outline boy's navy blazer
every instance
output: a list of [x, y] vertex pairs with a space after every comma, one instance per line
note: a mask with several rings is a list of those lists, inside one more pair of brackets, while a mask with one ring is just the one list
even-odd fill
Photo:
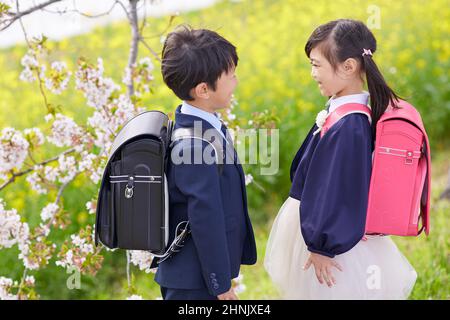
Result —
[[[248, 214], [244, 172], [240, 163], [235, 160], [233, 164], [223, 164], [223, 171], [219, 173], [218, 164], [175, 164], [169, 159], [167, 171], [169, 194], [169, 213], [170, 217], [169, 228], [170, 235], [169, 244], [173, 241], [175, 229], [178, 223], [186, 220], [190, 221], [191, 233], [180, 251], [167, 260], [159, 264], [155, 279], [162, 287], [184, 289], [197, 289], [206, 288], [211, 295], [216, 296], [230, 290], [231, 280], [239, 275], [240, 264], [255, 264], [257, 257], [254, 235], [250, 219]], [[214, 127], [208, 122], [198, 117], [181, 113], [179, 105], [175, 114], [175, 129], [194, 126], [194, 121], [201, 121], [203, 132]], [[195, 148], [201, 148], [202, 152], [208, 145], [207, 141], [195, 144], [190, 138], [175, 142], [174, 147], [180, 142], [182, 152], [190, 151], [193, 161]], [[156, 266], [155, 260], [152, 266]], [[181, 150], [179, 145], [176, 149]]]

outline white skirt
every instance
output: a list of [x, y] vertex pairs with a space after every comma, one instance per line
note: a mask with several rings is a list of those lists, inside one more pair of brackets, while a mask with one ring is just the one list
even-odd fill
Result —
[[299, 208], [300, 202], [293, 198], [289, 197], [282, 206], [273, 224], [267, 245], [264, 266], [275, 285], [279, 290], [283, 299], [352, 299], [356, 300], [377, 299], [407, 299], [411, 292], [417, 278], [417, 273], [400, 251], [389, 236], [367, 236], [367, 241], [361, 241], [349, 251], [335, 256], [335, 260], [343, 268], [342, 272], [333, 267], [332, 271], [337, 283], [330, 288], [325, 284], [320, 284], [315, 274], [313, 265], [307, 270], [302, 269], [310, 255], [301, 233]]

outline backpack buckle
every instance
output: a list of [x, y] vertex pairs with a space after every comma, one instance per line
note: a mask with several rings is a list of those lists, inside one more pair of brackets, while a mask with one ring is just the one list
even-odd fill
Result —
[[406, 154], [405, 164], [409, 165], [413, 164], [413, 152], [411, 151], [407, 151]]
[[132, 198], [133, 194], [134, 182], [134, 177], [132, 176], [130, 176], [128, 180], [128, 182], [125, 189], [125, 198], [129, 199]]

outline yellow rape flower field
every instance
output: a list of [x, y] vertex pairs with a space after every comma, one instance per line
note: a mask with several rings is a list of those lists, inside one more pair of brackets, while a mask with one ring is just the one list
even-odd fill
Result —
[[[443, 0], [427, 1], [349, 1], [250, 0], [244, 1], [223, 1], [209, 8], [179, 15], [173, 21], [169, 31], [177, 24], [186, 23], [196, 28], [208, 28], [217, 31], [237, 46], [239, 57], [237, 72], [239, 83], [235, 96], [238, 102], [234, 112], [246, 125], [255, 111], [271, 110], [278, 119], [277, 127], [280, 131], [280, 153], [278, 174], [270, 176], [260, 176], [258, 166], [246, 165], [245, 170], [253, 175], [256, 183], [248, 185], [249, 209], [255, 230], [258, 249], [258, 261], [256, 266], [243, 266], [242, 271], [246, 290], [240, 294], [240, 299], [275, 299], [279, 296], [263, 267], [265, 247], [272, 222], [290, 189], [289, 168], [296, 151], [314, 122], [315, 116], [324, 106], [326, 99], [321, 96], [310, 74], [310, 65], [304, 52], [305, 42], [315, 27], [330, 20], [341, 18], [359, 19], [366, 23], [373, 23], [373, 15], [379, 13], [379, 20], [372, 29], [377, 38], [378, 48], [374, 58], [391, 86], [403, 98], [411, 102], [421, 113], [431, 142], [433, 162], [432, 187], [431, 232], [429, 237], [408, 238], [394, 237], [395, 242], [417, 271], [419, 277], [409, 299], [449, 299], [449, 233], [450, 201], [438, 199], [446, 187], [450, 161], [450, 92], [449, 88], [450, 30], [450, 13], [448, 2]], [[22, 68], [20, 62], [27, 49], [23, 44], [0, 50], [0, 128], [13, 127], [21, 130], [32, 127], [48, 130], [44, 118], [46, 110], [36, 83], [26, 83], [18, 80]], [[51, 260], [47, 267], [35, 273], [36, 289], [42, 299], [122, 299], [128, 296], [125, 251], [118, 250], [113, 252], [104, 252], [103, 268], [95, 276], [82, 276], [80, 290], [69, 290], [66, 285], [67, 274]], [[128, 60], [130, 33], [129, 26], [125, 21], [98, 28], [87, 34], [47, 43], [51, 51], [49, 60], [63, 60], [72, 71], [81, 55], [94, 63], [99, 56], [103, 58], [106, 74], [120, 84]], [[64, 193], [64, 208], [69, 209], [72, 223], [66, 230], [56, 230], [52, 238], [61, 242], [81, 226], [94, 223], [95, 216], [87, 213], [85, 204], [99, 188], [81, 176]], [[16, 208], [31, 224], [39, 224], [39, 212], [45, 204], [45, 198], [31, 190], [22, 177], [16, 183], [0, 193], [8, 206]], [[143, 96], [144, 104], [147, 108], [172, 112], [179, 102], [165, 86], [160, 75], [160, 65], [141, 45], [138, 57], [150, 56], [155, 66], [152, 92]], [[82, 124], [93, 111], [71, 82], [70, 89], [59, 96], [51, 96], [51, 103]], [[137, 293], [148, 299], [155, 299], [160, 296], [159, 288], [153, 280], [153, 274], [147, 274], [132, 266], [134, 285]], [[23, 267], [18, 267], [17, 248], [0, 250], [0, 276], [20, 278]], [[169, 18], [148, 18], [149, 25], [144, 33], [151, 47], [157, 52], [162, 51], [161, 36], [168, 26]], [[50, 156], [58, 150], [50, 148], [44, 153]]]

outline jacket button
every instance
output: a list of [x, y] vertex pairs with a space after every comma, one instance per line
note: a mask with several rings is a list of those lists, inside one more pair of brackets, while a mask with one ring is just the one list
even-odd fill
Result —
[[219, 287], [219, 285], [217, 284], [216, 285], [215, 283], [214, 288], [216, 291]]
[[213, 279], [217, 276], [216, 275], [215, 273], [211, 273], [210, 276], [211, 279]]

